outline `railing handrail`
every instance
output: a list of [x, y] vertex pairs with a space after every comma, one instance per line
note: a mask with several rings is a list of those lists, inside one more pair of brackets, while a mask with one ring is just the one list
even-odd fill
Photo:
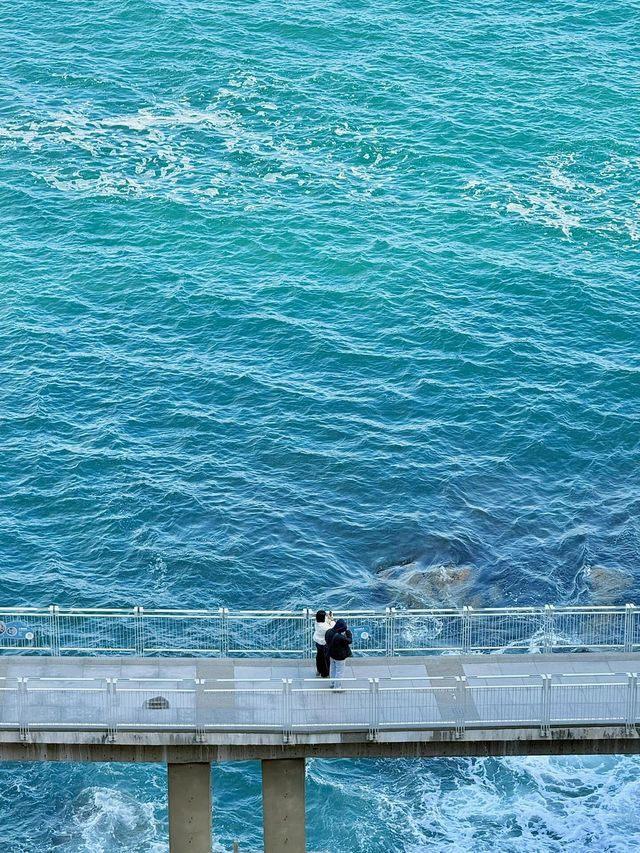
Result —
[[[171, 677], [152, 677], [142, 678], [134, 676], [46, 676], [26, 674], [0, 677], [1, 681], [11, 681], [26, 680], [30, 683], [57, 682], [104, 682], [111, 680], [119, 686], [136, 684], [136, 690], [142, 691], [179, 689], [184, 691], [186, 687], [170, 688], [167, 684], [189, 683], [193, 685], [194, 693], [198, 685], [231, 685], [212, 689], [228, 690], [245, 683], [259, 683], [262, 687], [254, 689], [260, 690], [265, 683], [281, 687], [283, 681], [282, 677], [254, 678], [241, 677], [233, 678]], [[432, 682], [447, 681], [453, 683], [458, 676], [452, 675], [433, 676], [429, 675], [395, 676], [380, 675], [376, 677], [380, 684], [389, 684], [400, 687], [399, 681], [426, 682], [422, 685], [409, 685], [417, 689], [429, 689]], [[509, 674], [469, 674], [465, 676], [468, 683], [493, 679], [540, 679], [543, 674], [517, 671]], [[629, 674], [627, 670], [594, 673], [553, 672], [553, 679], [574, 678], [600, 679], [607, 678], [626, 678]], [[295, 684], [303, 684], [307, 683], [313, 687], [300, 687], [300, 689], [328, 691], [326, 680], [292, 676], [288, 680]], [[356, 684], [369, 682], [371, 676], [342, 676], [340, 682]], [[63, 689], [75, 689], [49, 683], [50, 690]], [[514, 685], [504, 685], [504, 689], [509, 689]], [[594, 680], [593, 684], [603, 683]], [[78, 687], [79, 692], [85, 688]]]
[[[343, 613], [384, 616], [392, 608], [397, 614], [410, 613], [420, 614], [445, 613], [462, 613], [467, 609], [477, 615], [483, 613], [535, 613], [542, 612], [550, 606], [558, 613], [575, 610], [584, 611], [615, 611], [624, 612], [625, 607], [636, 607], [632, 601], [623, 604], [532, 604], [498, 607], [472, 607], [464, 604], [459, 607], [437, 607], [367, 608], [363, 607], [343, 608], [334, 608], [333, 613]], [[310, 615], [315, 614], [317, 608], [307, 606], [294, 608], [275, 608], [270, 610], [250, 609], [232, 609], [224, 607], [171, 608], [154, 608], [142, 607], [145, 614], [156, 613], [164, 615], [169, 613], [182, 614], [206, 614], [210, 616], [219, 616], [222, 610], [229, 614], [252, 614], [302, 616], [306, 611]], [[121, 613], [130, 617], [141, 605], [131, 605], [127, 607], [79, 607], [59, 605], [32, 605], [0, 604], [0, 612], [48, 613], [51, 606], [57, 607], [60, 613]]]
[[[78, 607], [59, 605], [35, 606], [11, 605], [0, 605], [0, 614], [10, 614], [49, 615], [51, 607], [55, 606], [59, 615], [103, 615], [134, 616], [139, 609], [147, 616], [205, 616], [211, 618], [222, 618], [223, 610], [226, 617], [249, 617], [254, 616], [298, 618], [315, 615], [315, 608], [303, 607], [296, 609], [274, 609], [270, 610], [215, 608], [184, 609], [174, 608], [168, 609], [143, 607], [136, 605], [125, 607]], [[550, 607], [555, 615], [566, 613], [625, 613], [628, 607], [637, 607], [632, 602], [619, 605], [533, 605], [477, 608], [468, 606], [453, 607], [368, 609], [360, 608], [337, 608], [333, 610], [334, 615], [357, 617], [386, 617], [391, 609], [397, 617], [408, 616], [456, 615], [463, 616], [467, 613], [476, 617], [484, 615], [543, 615]]]

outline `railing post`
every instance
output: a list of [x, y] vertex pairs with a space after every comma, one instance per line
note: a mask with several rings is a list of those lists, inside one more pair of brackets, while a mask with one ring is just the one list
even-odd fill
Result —
[[455, 737], [458, 739], [462, 738], [466, 727], [466, 700], [467, 680], [466, 676], [456, 676], [455, 699], [456, 712], [455, 717]]
[[51, 654], [54, 656], [60, 656], [60, 641], [59, 618], [59, 607], [56, 605], [49, 605], [49, 627]]
[[316, 652], [316, 647], [314, 638], [315, 630], [315, 612], [317, 612], [310, 608], [308, 609], [309, 615], [309, 619], [307, 632], [309, 641], [309, 653], [312, 660], [315, 658]]
[[625, 732], [630, 735], [634, 732], [636, 724], [637, 687], [637, 682], [638, 678], [636, 673], [627, 673], [627, 697], [625, 713]]
[[107, 706], [106, 710], [107, 716], [107, 742], [111, 743], [115, 742], [117, 729], [117, 678], [106, 678], [106, 702]]
[[469, 654], [471, 649], [471, 621], [473, 608], [468, 606], [463, 606], [462, 611], [463, 611], [462, 622], [462, 654]]
[[30, 733], [28, 709], [28, 679], [25, 677], [18, 677], [18, 706], [19, 728], [20, 741], [28, 741]]
[[554, 648], [554, 613], [555, 609], [553, 605], [544, 605], [543, 628], [544, 634], [543, 645], [544, 653], [552, 653]]
[[228, 657], [229, 643], [228, 620], [229, 609], [222, 607], [219, 608], [220, 622], [220, 654], [222, 658]]
[[629, 603], [625, 605], [624, 628], [624, 652], [632, 652], [634, 644], [635, 610], [635, 605]]
[[141, 606], [134, 606], [134, 625], [135, 647], [136, 656], [140, 657], [144, 657], [144, 608]]
[[292, 679], [282, 678], [282, 685], [283, 722], [283, 743], [289, 743], [292, 733]]
[[205, 699], [204, 691], [205, 685], [205, 679], [199, 678], [195, 678], [195, 739], [196, 743], [204, 743], [205, 733], [204, 701]]
[[395, 655], [395, 622], [396, 608], [385, 607], [385, 656], [390, 657]]
[[367, 739], [370, 741], [376, 741], [378, 737], [380, 723], [379, 722], [380, 711], [379, 702], [379, 678], [369, 678], [369, 689], [370, 725]]
[[315, 616], [313, 612], [310, 608], [303, 608], [303, 623], [305, 626], [305, 635], [303, 639], [303, 657], [305, 654], [309, 659], [313, 659], [315, 656], [315, 643], [313, 639], [314, 631]]
[[540, 733], [542, 737], [546, 737], [550, 736], [551, 689], [552, 681], [552, 676], [549, 674], [543, 674], [541, 677], [542, 680], [541, 687], [540, 722]]

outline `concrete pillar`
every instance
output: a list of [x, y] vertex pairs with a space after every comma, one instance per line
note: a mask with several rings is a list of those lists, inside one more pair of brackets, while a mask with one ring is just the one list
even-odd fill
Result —
[[262, 760], [263, 812], [264, 840], [264, 853], [305, 853], [305, 759], [290, 759]]
[[168, 763], [168, 800], [170, 853], [212, 853], [212, 829], [211, 763]]

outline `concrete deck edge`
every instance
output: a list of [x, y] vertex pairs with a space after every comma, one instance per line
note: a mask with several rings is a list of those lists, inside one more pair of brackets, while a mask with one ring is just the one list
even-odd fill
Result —
[[462, 737], [456, 738], [453, 732], [420, 732], [411, 740], [382, 739], [371, 743], [359, 737], [344, 736], [340, 742], [296, 742], [285, 744], [266, 738], [263, 743], [215, 743], [173, 742], [162, 745], [145, 743], [135, 735], [126, 742], [106, 743], [101, 741], [72, 743], [59, 741], [45, 733], [35, 733], [31, 742], [8, 741], [5, 736], [0, 743], [0, 761], [28, 761], [169, 763], [274, 759], [281, 758], [361, 758], [476, 757], [538, 755], [640, 754], [640, 735], [636, 729], [627, 734], [623, 727], [554, 728], [549, 736], [542, 736], [539, 731], [528, 729], [512, 729], [507, 733], [488, 729], [464, 733]]

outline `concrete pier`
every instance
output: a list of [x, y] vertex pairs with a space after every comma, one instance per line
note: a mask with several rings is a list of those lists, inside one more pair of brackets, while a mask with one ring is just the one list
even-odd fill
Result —
[[262, 760], [263, 823], [264, 829], [264, 853], [305, 853], [306, 848], [305, 837], [305, 760], [301, 758], [289, 759]]
[[212, 853], [212, 807], [211, 784], [211, 764], [206, 761], [196, 763], [168, 763], [168, 805], [170, 853]]

